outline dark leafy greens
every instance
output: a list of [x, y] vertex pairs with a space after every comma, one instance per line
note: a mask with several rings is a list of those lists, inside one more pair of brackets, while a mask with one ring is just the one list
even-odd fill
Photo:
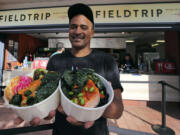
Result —
[[45, 99], [51, 95], [57, 88], [59, 81], [61, 77], [60, 73], [58, 72], [54, 72], [50, 71], [43, 77], [45, 78], [42, 78], [40, 87], [38, 89], [36, 92], [37, 103], [38, 102], [39, 102]]

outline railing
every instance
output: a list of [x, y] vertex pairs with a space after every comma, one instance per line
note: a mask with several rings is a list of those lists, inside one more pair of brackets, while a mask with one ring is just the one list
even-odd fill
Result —
[[175, 135], [175, 132], [170, 128], [166, 126], [166, 86], [167, 86], [179, 92], [180, 92], [180, 89], [173, 86], [169, 84], [164, 81], [157, 81], [159, 82], [155, 81], [121, 81], [121, 83], [141, 83], [156, 84], [161, 84], [162, 86], [162, 94], [161, 109], [162, 121], [161, 125], [152, 125], [152, 129], [156, 132], [161, 135]]
[[[166, 86], [171, 88], [180, 92], [180, 89], [173, 86], [169, 84], [164, 81], [158, 81], [160, 82], [154, 81], [121, 81], [121, 83], [140, 83], [157, 84], [161, 84], [162, 86], [162, 98], [161, 107], [162, 121], [161, 125], [153, 125], [152, 128], [154, 131], [161, 135], [175, 135], [175, 132], [170, 128], [166, 126]], [[12, 135], [25, 133], [39, 131], [52, 129], [53, 128], [53, 124], [43, 124], [45, 125], [41, 125], [34, 127], [33, 126], [17, 128], [5, 129], [0, 130], [0, 135]], [[128, 134], [132, 132], [128, 132], [117, 127], [113, 127], [109, 126], [109, 131], [112, 132], [121, 134], [123, 130], [124, 135], [126, 134], [124, 133]], [[5, 86], [0, 86], [0, 89], [5, 88]], [[135, 134], [140, 135], [141, 135], [141, 132]], [[146, 134], [150, 135], [149, 133]], [[2, 96], [1, 94], [0, 96]]]

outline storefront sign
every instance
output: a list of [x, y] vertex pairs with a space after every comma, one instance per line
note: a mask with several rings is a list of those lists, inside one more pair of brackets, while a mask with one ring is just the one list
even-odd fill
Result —
[[[133, 4], [111, 5], [103, 5], [91, 6], [92, 9], [94, 14], [95, 23], [151, 23], [172, 22], [180, 22], [180, 3], [158, 3], [160, 4], [154, 3], [156, 4]], [[54, 7], [50, 8], [29, 9], [19, 10], [12, 10], [0, 11], [0, 27], [11, 26], [19, 26], [40, 25], [62, 24], [68, 24], [68, 20], [67, 13], [68, 7]]]

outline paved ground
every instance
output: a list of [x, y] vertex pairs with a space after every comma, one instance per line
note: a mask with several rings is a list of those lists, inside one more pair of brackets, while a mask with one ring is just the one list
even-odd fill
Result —
[[[151, 126], [157, 124], [161, 124], [161, 117], [160, 104], [145, 104], [141, 102], [137, 103], [131, 102], [125, 102], [124, 105], [125, 105], [125, 109], [123, 115], [120, 119], [116, 120], [108, 120], [109, 127], [110, 126], [116, 127], [120, 128], [119, 132], [121, 132], [119, 134], [110, 132], [110, 135], [149, 135], [158, 134], [153, 131]], [[11, 109], [5, 107], [2, 100], [0, 100], [0, 129], [6, 129], [18, 127], [22, 127], [29, 126], [29, 124], [24, 122], [20, 123], [22, 124], [17, 124], [14, 122], [17, 116], [16, 115]], [[166, 125], [171, 128], [175, 131], [176, 135], [180, 135], [180, 107], [176, 104], [168, 104], [167, 106]], [[48, 131], [35, 132], [23, 134], [20, 135], [40, 135], [38, 134], [47, 135], [51, 135], [52, 130], [46, 130]], [[50, 122], [48, 121], [42, 121], [41, 124], [48, 123]], [[114, 131], [118, 131], [116, 129], [111, 127], [110, 129]], [[148, 133], [150, 134], [145, 134]]]

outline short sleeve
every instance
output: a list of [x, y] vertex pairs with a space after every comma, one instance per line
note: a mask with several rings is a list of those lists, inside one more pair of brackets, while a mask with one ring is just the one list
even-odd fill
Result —
[[115, 59], [111, 56], [110, 56], [106, 58], [105, 61], [105, 76], [107, 80], [111, 82], [113, 89], [118, 89], [118, 87], [121, 91], [121, 92], [123, 91], [123, 87], [121, 85], [120, 80], [120, 76], [117, 63], [116, 63]]

